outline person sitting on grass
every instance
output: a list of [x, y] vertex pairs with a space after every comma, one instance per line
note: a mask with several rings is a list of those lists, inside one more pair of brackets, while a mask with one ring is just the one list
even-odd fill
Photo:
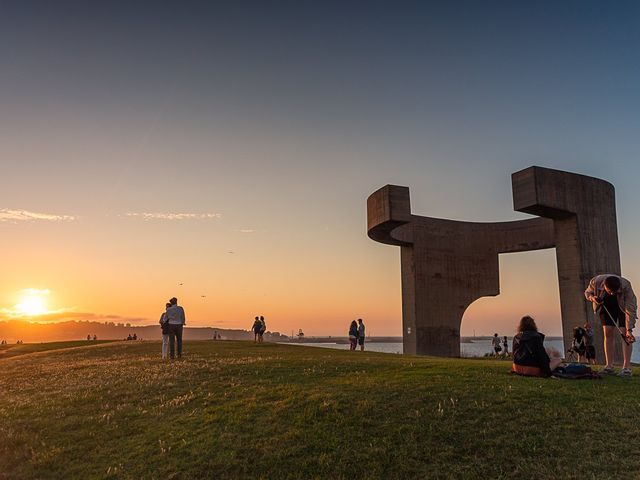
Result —
[[551, 376], [553, 370], [561, 363], [562, 359], [558, 358], [550, 359], [544, 347], [544, 340], [545, 336], [539, 332], [534, 319], [529, 316], [524, 316], [520, 321], [518, 328], [518, 333], [514, 336], [512, 346], [513, 363], [511, 371], [518, 374], [527, 376], [546, 377]]

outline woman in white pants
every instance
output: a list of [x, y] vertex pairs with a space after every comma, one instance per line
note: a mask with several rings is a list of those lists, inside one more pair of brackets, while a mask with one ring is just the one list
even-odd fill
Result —
[[[168, 355], [169, 347], [169, 326], [168, 322], [166, 318], [166, 311], [162, 313], [159, 321], [162, 331], [162, 358], [163, 360], [167, 359]], [[166, 303], [166, 309], [172, 305], [170, 303]]]

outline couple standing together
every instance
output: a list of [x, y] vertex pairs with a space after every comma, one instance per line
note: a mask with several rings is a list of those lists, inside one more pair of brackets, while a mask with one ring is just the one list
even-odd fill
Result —
[[177, 344], [177, 357], [181, 359], [182, 353], [182, 347], [183, 327], [186, 322], [185, 315], [183, 307], [177, 305], [177, 298], [172, 297], [166, 305], [166, 310], [162, 314], [159, 321], [162, 331], [162, 359], [166, 359], [168, 351], [171, 359], [175, 359], [176, 342]]
[[364, 350], [365, 336], [365, 326], [362, 319], [358, 319], [358, 324], [354, 319], [351, 323], [349, 331], [350, 350], [355, 351], [359, 343], [362, 352]]

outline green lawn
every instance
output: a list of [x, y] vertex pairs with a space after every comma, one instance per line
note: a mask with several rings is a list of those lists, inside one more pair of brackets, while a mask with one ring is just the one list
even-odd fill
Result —
[[80, 341], [66, 341], [42, 343], [16, 344], [12, 344], [0, 345], [0, 359], [27, 354], [32, 353], [79, 347], [84, 347], [113, 342], [113, 340], [106, 340], [92, 341], [82, 340]]
[[639, 379], [604, 378], [598, 381], [573, 381], [516, 377], [507, 374], [508, 362], [492, 360], [452, 360], [247, 342], [186, 342], [182, 361], [161, 362], [159, 342], [124, 342], [30, 354], [0, 360], [0, 478], [145, 478], [149, 479], [246, 478], [284, 479], [311, 478], [351, 479], [366, 478], [400, 479], [415, 478], [549, 478], [576, 479], [637, 477], [640, 470], [636, 429], [640, 418]]

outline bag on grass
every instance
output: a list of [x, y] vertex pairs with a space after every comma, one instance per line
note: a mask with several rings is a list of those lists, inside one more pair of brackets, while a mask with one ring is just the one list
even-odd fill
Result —
[[598, 373], [594, 372], [589, 366], [579, 363], [569, 363], [567, 364], [558, 366], [552, 373], [554, 377], [566, 379], [600, 379], [601, 377]]

